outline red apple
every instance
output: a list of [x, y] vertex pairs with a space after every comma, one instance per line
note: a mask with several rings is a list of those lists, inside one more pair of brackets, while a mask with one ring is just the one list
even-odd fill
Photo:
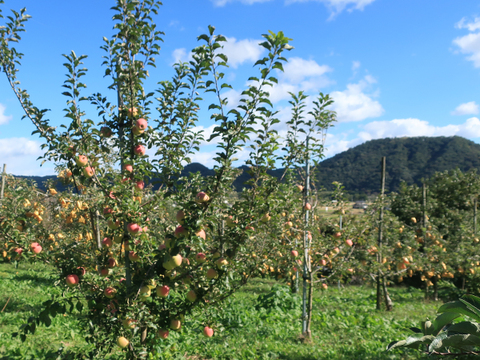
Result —
[[182, 225], [179, 225], [175, 230], [174, 236], [178, 238], [183, 236], [187, 235], [188, 232], [187, 231]]
[[143, 190], [145, 186], [145, 185], [144, 181], [137, 181], [135, 185], [135, 188], [138, 190]]
[[105, 237], [102, 241], [102, 245], [108, 248], [112, 247], [113, 243], [112, 239], [108, 237]]
[[162, 285], [164, 286], [157, 286], [156, 290], [157, 296], [165, 298], [166, 297], [169, 295], [170, 288], [166, 285]]
[[141, 156], [145, 155], [146, 150], [144, 146], [142, 145], [137, 145], [136, 147], [135, 145], [134, 152], [135, 154]]
[[160, 329], [158, 332], [158, 336], [163, 339], [167, 339], [168, 335], [169, 335], [169, 331], [164, 329]]
[[199, 263], [204, 263], [206, 260], [206, 255], [203, 253], [197, 253], [195, 257], [195, 260]]
[[353, 241], [351, 239], [347, 239], [345, 242], [346, 245], [351, 247], [352, 245], [353, 247]]
[[135, 235], [141, 232], [141, 228], [138, 224], [134, 223], [129, 223], [127, 226], [127, 230], [131, 235]]
[[199, 231], [195, 233], [195, 235], [203, 239], [204, 240], [206, 240], [206, 234], [204, 230], [202, 229], [200, 230]]
[[333, 234], [334, 238], [340, 238], [342, 235], [342, 233], [340, 232], [336, 232]]
[[217, 277], [217, 272], [213, 269], [212, 268], [207, 271], [206, 276], [208, 279], [212, 279]]
[[95, 172], [94, 168], [89, 166], [88, 166], [83, 169], [83, 172], [85, 176], [90, 178], [94, 176]]
[[192, 302], [196, 301], [197, 297], [197, 296], [194, 290], [190, 290], [187, 294], [186, 297], [188, 301]]
[[38, 246], [32, 248], [32, 250], [35, 254], [39, 254], [42, 250], [42, 246], [38, 245]]
[[104, 277], [108, 276], [109, 272], [108, 268], [101, 268], [99, 272], [102, 277]]
[[76, 160], [76, 164], [81, 167], [85, 167], [88, 163], [88, 158], [84, 155], [79, 155]]
[[123, 166], [123, 170], [126, 172], [132, 173], [133, 171], [133, 166], [131, 164], [127, 164]]
[[109, 258], [107, 262], [107, 266], [110, 268], [112, 268], [116, 266], [117, 264], [116, 259], [112, 258]]
[[138, 262], [140, 260], [139, 256], [136, 252], [132, 251], [130, 251], [128, 255], [130, 260], [130, 261], [134, 262]]
[[74, 274], [71, 274], [66, 276], [66, 282], [69, 287], [73, 287], [77, 285], [79, 282], [79, 278], [78, 276]]
[[141, 118], [137, 120], [135, 125], [137, 129], [138, 129], [142, 132], [145, 131], [148, 125], [148, 124], [147, 120]]
[[208, 195], [204, 192], [199, 192], [196, 196], [195, 201], [198, 203], [204, 203], [209, 201], [210, 199]]
[[103, 210], [103, 214], [106, 216], [108, 216], [112, 214], [113, 213], [113, 209], [111, 209], [111, 208], [107, 206], [107, 208], [106, 206]]
[[321, 259], [320, 262], [320, 263], [322, 266], [326, 266], [327, 265], [327, 261], [325, 259]]
[[307, 202], [304, 206], [304, 210], [311, 210], [312, 208], [311, 204]]
[[326, 283], [322, 283], [323, 290], [324, 288], [325, 290], [328, 289], [328, 285]]
[[206, 337], [212, 337], [214, 333], [214, 330], [211, 328], [207, 326], [206, 325], [203, 331], [203, 332]]
[[115, 297], [117, 290], [115, 288], [111, 287], [107, 287], [104, 291], [104, 294], [107, 298], [111, 298], [110, 299]]
[[299, 255], [297, 250], [292, 250], [291, 253], [292, 257], [297, 257]]

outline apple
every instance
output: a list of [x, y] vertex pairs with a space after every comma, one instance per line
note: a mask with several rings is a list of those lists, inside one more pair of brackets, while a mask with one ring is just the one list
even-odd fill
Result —
[[170, 328], [173, 330], [179, 330], [181, 326], [181, 321], [177, 319], [172, 319], [170, 323]]
[[131, 117], [133, 117], [137, 115], [138, 113], [138, 109], [135, 107], [131, 107], [133, 108], [130, 108], [126, 111], [128, 111], [128, 115]]
[[176, 255], [171, 257], [171, 259], [163, 263], [163, 267], [167, 270], [171, 270], [181, 265], [182, 263], [182, 256], [179, 254]]
[[133, 166], [131, 164], [127, 164], [123, 166], [123, 170], [126, 172], [132, 173], [133, 171]]
[[129, 256], [130, 261], [134, 262], [138, 262], [140, 260], [139, 256], [136, 252], [132, 251], [129, 251], [128, 258]]
[[267, 213], [263, 215], [261, 219], [262, 222], [265, 223], [271, 220], [271, 216]]
[[100, 131], [102, 136], [108, 138], [112, 136], [112, 131], [109, 127], [105, 126], [100, 129]]
[[117, 292], [118, 291], [114, 288], [112, 287], [108, 287], [104, 290], [104, 294], [106, 297], [111, 299], [114, 298]]
[[108, 276], [109, 272], [108, 268], [102, 268], [101, 270], [100, 268], [99, 274], [103, 277], [104, 277]]
[[291, 253], [292, 257], [297, 257], [299, 254], [297, 250], [292, 250]]
[[135, 188], [140, 191], [144, 189], [145, 185], [144, 181], [137, 181], [135, 185]]
[[88, 159], [87, 156], [83, 155], [79, 155], [76, 160], [76, 164], [81, 167], [85, 167], [88, 163]]
[[247, 226], [246, 225], [245, 230], [249, 231], [253, 231], [256, 229], [252, 226]]
[[183, 210], [179, 210], [176, 215], [176, 219], [179, 224], [183, 225], [184, 223], [185, 216], [185, 212]]
[[204, 192], [199, 192], [196, 196], [195, 201], [198, 203], [204, 203], [209, 201], [210, 199], [210, 197]]
[[187, 235], [188, 232], [187, 231], [182, 225], [179, 225], [175, 230], [174, 236], [178, 238], [183, 236]]
[[304, 188], [302, 185], [297, 184], [296, 186], [299, 191], [302, 192]]
[[162, 244], [160, 244], [158, 248], [160, 251], [167, 249], [166, 248], [166, 244], [164, 243]]
[[23, 249], [21, 248], [17, 248], [13, 250], [13, 251], [17, 253], [18, 257], [19, 256], [23, 253]]
[[102, 245], [108, 248], [112, 247], [113, 243], [112, 239], [108, 237], [105, 237], [102, 241]]
[[203, 253], [197, 253], [195, 257], [195, 260], [199, 263], [204, 263], [206, 260], [206, 255]]
[[334, 238], [340, 238], [342, 235], [342, 233], [340, 232], [336, 232], [333, 234]]
[[138, 224], [134, 223], [129, 223], [127, 226], [127, 230], [131, 235], [135, 235], [141, 232], [141, 228]]
[[114, 243], [118, 244], [122, 243], [123, 239], [123, 234], [117, 234], [119, 235], [115, 235], [113, 238]]
[[135, 146], [134, 149], [134, 153], [137, 155], [141, 156], [145, 155], [146, 150], [144, 146], [139, 144], [140, 145]]
[[118, 220], [114, 221], [110, 219], [109, 221], [108, 219], [107, 225], [111, 230], [115, 230], [119, 228], [120, 226], [120, 221]]
[[66, 282], [69, 287], [73, 287], [77, 285], [79, 282], [79, 278], [78, 276], [74, 274], [71, 274], [66, 276]]
[[104, 208], [103, 211], [104, 216], [108, 216], [112, 214], [113, 213], [113, 209], [111, 209], [111, 208], [107, 206], [107, 207]]
[[123, 349], [124, 348], [126, 348], [129, 344], [130, 343], [129, 340], [122, 336], [120, 336], [119, 338], [118, 336], [117, 342], [118, 346]]
[[328, 285], [326, 283], [322, 283], [322, 288], [326, 290], [327, 288], [328, 290]]
[[346, 245], [351, 247], [352, 245], [353, 247], [353, 241], [351, 239], [347, 239], [345, 242]]
[[142, 286], [140, 289], [140, 297], [143, 299], [145, 299], [151, 296], [151, 291], [150, 287], [146, 286]]
[[33, 249], [41, 245], [37, 242], [32, 242], [34, 243], [31, 243], [30, 248], [33, 252]]
[[117, 264], [116, 259], [112, 258], [109, 258], [107, 262], [107, 266], [110, 268], [112, 268], [116, 266]]
[[135, 124], [135, 127], [143, 133], [143, 131], [145, 131], [148, 125], [148, 124], [147, 120], [141, 118], [137, 120]]
[[202, 229], [198, 231], [194, 234], [197, 236], [203, 239], [204, 240], [206, 240], [206, 234], [204, 230]]
[[143, 134], [144, 131], [143, 131], [139, 129], [135, 126], [132, 126], [132, 133], [136, 136], [141, 136], [139, 135]]
[[167, 339], [168, 335], [169, 335], [169, 331], [164, 329], [160, 329], [158, 332], [158, 336], [163, 339]]
[[289, 228], [293, 227], [293, 222], [289, 221], [288, 220], [285, 224], [285, 227]]
[[135, 320], [127, 318], [123, 320], [122, 319], [122, 324], [125, 329], [131, 329], [135, 328]]
[[188, 301], [192, 302], [196, 301], [197, 297], [197, 296], [194, 290], [190, 290], [187, 294], [186, 297]]
[[338, 254], [340, 251], [340, 250], [337, 246], [336, 249], [335, 247], [333, 251]]
[[351, 268], [347, 269], [348, 272], [352, 273], [355, 271]]
[[207, 326], [205, 326], [205, 328], [203, 330], [204, 335], [207, 337], [212, 337], [214, 333], [214, 330], [211, 328]]
[[325, 259], [321, 259], [320, 262], [320, 263], [322, 266], [326, 266], [327, 265], [327, 261]]
[[33, 247], [32, 250], [35, 254], [39, 254], [42, 250], [42, 246], [38, 245], [38, 246]]
[[206, 274], [207, 279], [212, 279], [217, 277], [217, 272], [212, 268], [208, 270]]
[[304, 206], [304, 210], [311, 210], [312, 208], [311, 204], [307, 202]]
[[193, 280], [193, 276], [192, 275], [188, 275], [183, 279], [183, 283], [187, 285], [190, 285], [191, 284]]
[[220, 258], [216, 260], [216, 263], [217, 267], [222, 268], [220, 267], [224, 266], [228, 265], [228, 261], [225, 258], [221, 257]]
[[168, 296], [169, 294], [170, 289], [169, 286], [165, 285], [161, 286], [157, 286], [156, 290], [157, 296], [162, 297], [164, 298]]

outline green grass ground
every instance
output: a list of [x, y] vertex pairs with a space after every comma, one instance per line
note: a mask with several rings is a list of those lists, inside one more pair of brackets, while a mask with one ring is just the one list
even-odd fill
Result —
[[[153, 358], [166, 359], [282, 359], [302, 360], [325, 359], [419, 359], [425, 356], [413, 350], [385, 352], [385, 347], [390, 341], [403, 339], [410, 333], [407, 329], [428, 317], [433, 318], [439, 303], [424, 303], [423, 291], [411, 288], [391, 288], [390, 292], [395, 305], [394, 312], [375, 311], [375, 290], [368, 286], [339, 288], [332, 286], [326, 291], [317, 291], [314, 298], [314, 314], [312, 328], [313, 341], [308, 344], [301, 342], [301, 318], [300, 298], [291, 296], [286, 290], [279, 289], [277, 294], [263, 301], [259, 301], [259, 295], [268, 294], [277, 282], [255, 278], [251, 283], [226, 302], [222, 308], [207, 315], [209, 321], [215, 329], [215, 335], [210, 340], [202, 336], [205, 314], [194, 314], [179, 333], [171, 332], [169, 338], [161, 343], [158, 356]], [[83, 351], [86, 346], [74, 315], [58, 316], [49, 328], [39, 327], [35, 335], [28, 337], [24, 344], [17, 338], [12, 339], [11, 333], [17, 330], [20, 324], [39, 311], [41, 302], [49, 299], [51, 292], [58, 291], [52, 285], [55, 279], [51, 269], [42, 265], [21, 264], [16, 270], [12, 264], [0, 264], [0, 360], [67, 359], [66, 353]], [[63, 357], [58, 357], [60, 347], [65, 349]], [[118, 358], [118, 354], [113, 354], [112, 359]]]

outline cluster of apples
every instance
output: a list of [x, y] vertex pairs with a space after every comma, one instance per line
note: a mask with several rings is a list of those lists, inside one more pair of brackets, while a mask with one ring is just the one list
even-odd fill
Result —
[[95, 172], [95, 169], [91, 166], [88, 165], [89, 163], [88, 157], [85, 155], [78, 155], [77, 159], [76, 157], [76, 165], [83, 168], [83, 173], [86, 177], [90, 178], [94, 176]]

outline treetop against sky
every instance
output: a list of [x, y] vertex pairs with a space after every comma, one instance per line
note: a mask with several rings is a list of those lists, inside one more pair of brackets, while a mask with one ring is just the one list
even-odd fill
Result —
[[[279, 82], [269, 93], [280, 118], [289, 118], [289, 92], [305, 91], [312, 101], [319, 92], [331, 94], [338, 121], [328, 134], [326, 144], [328, 157], [371, 139], [407, 136], [463, 136], [478, 143], [480, 139], [479, 101], [480, 35], [480, 5], [473, 1], [452, 2], [448, 0], [404, 1], [370, 0], [174, 0], [165, 0], [155, 20], [159, 29], [165, 32], [161, 53], [146, 85], [149, 91], [155, 90], [159, 81], [170, 79], [173, 74], [172, 64], [178, 61], [188, 61], [191, 49], [198, 45], [197, 38], [211, 25], [228, 40], [223, 49], [229, 60], [230, 68], [226, 70], [226, 80], [234, 89], [224, 89], [231, 108], [236, 105], [248, 83], [247, 78], [256, 74], [253, 64], [267, 52], [257, 44], [268, 31], [283, 31], [295, 48], [287, 54], [288, 58], [284, 73], [277, 73]], [[116, 95], [105, 91], [109, 84], [101, 67], [103, 38], [113, 34], [112, 10], [115, 1], [83, 0], [81, 4], [56, 0], [41, 2], [34, 0], [5, 0], [4, 15], [25, 6], [31, 17], [16, 49], [25, 54], [18, 76], [36, 106], [50, 109], [48, 116], [54, 126], [68, 122], [63, 118], [66, 99], [61, 93], [65, 76], [64, 59], [61, 55], [74, 50], [77, 55], [86, 54], [85, 66], [89, 71], [83, 79], [87, 86], [84, 95], [100, 92], [114, 100]], [[35, 159], [42, 154], [41, 141], [30, 133], [35, 129], [28, 120], [21, 120], [22, 110], [4, 76], [0, 86], [0, 152], [9, 172], [20, 175], [46, 175], [54, 173], [53, 164], [40, 165]], [[210, 167], [216, 144], [205, 144], [192, 160]], [[208, 134], [214, 129], [206, 106], [199, 127]], [[88, 117], [97, 122], [95, 108], [83, 105]]]

